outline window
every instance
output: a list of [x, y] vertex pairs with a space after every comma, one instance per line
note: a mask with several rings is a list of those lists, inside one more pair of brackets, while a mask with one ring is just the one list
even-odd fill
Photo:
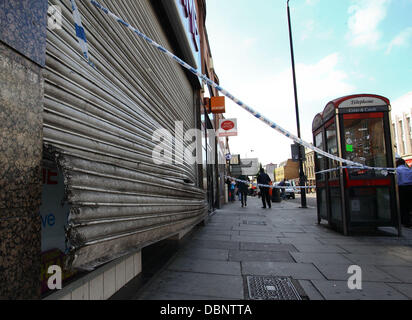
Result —
[[[345, 144], [343, 147], [345, 158], [361, 164], [373, 167], [387, 167], [386, 150], [384, 131], [383, 118], [366, 118], [344, 119], [345, 135]], [[355, 169], [351, 170], [351, 175], [379, 174], [376, 172], [365, 172], [365, 170], [360, 170]]]

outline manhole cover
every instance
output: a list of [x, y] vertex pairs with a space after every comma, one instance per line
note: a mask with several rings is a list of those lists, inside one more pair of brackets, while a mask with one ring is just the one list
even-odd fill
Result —
[[243, 224], [252, 225], [261, 225], [266, 226], [266, 222], [260, 221], [249, 221], [243, 220]]
[[253, 276], [248, 276], [247, 281], [249, 293], [249, 297], [253, 300], [301, 300], [301, 298], [293, 284], [290, 278], [284, 277], [275, 277]]

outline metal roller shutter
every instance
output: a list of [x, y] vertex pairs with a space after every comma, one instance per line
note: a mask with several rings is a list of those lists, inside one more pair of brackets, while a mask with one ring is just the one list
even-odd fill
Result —
[[[69, 1], [48, 1], [62, 7], [63, 29], [48, 30], [44, 96], [44, 148], [54, 156], [64, 176], [66, 197], [71, 207], [66, 235], [70, 245], [69, 266], [80, 268], [91, 268], [115, 258], [133, 249], [172, 235], [204, 219], [207, 209], [204, 191], [196, 186], [196, 167], [188, 164], [154, 165], [151, 152], [156, 145], [151, 136], [156, 129], [164, 128], [173, 134], [175, 129], [175, 121], [183, 121], [184, 131], [195, 127], [195, 92], [180, 66], [138, 39], [133, 33], [103, 16], [87, 1], [77, 1], [89, 44], [89, 51], [96, 68], [89, 66], [82, 56], [75, 35], [73, 19]], [[101, 1], [102, 4], [143, 31], [150, 37], [172, 51], [148, 0], [125, 0], [121, 1]]]

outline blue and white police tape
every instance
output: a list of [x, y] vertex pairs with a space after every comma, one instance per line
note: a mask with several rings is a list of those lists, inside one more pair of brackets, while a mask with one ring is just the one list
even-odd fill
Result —
[[[338, 171], [341, 169], [348, 169], [363, 170], [365, 169], [357, 166], [339, 166], [339, 167], [328, 169], [316, 172], [314, 173], [317, 174], [323, 174], [331, 172]], [[375, 172], [376, 171], [380, 171], [381, 174], [385, 176], [389, 174], [389, 173], [393, 173], [392, 174], [396, 172], [396, 168], [375, 167], [374, 167]]]
[[226, 178], [233, 181], [240, 182], [250, 185], [250, 184], [254, 185], [258, 187], [265, 187], [273, 189], [282, 189], [286, 188], [301, 189], [309, 189], [316, 188], [316, 186], [280, 186], [261, 184], [255, 183], [245, 180], [243, 180], [231, 177], [232, 176], [225, 176], [225, 178]]
[[205, 82], [209, 85], [215, 88], [228, 98], [260, 120], [283, 135], [301, 145], [316, 152], [317, 153], [333, 160], [361, 168], [362, 169], [375, 170], [375, 168], [335, 156], [324, 151], [303, 140], [292, 133], [284, 129], [274, 122], [265, 117], [243, 102], [234, 96], [226, 90], [211, 80], [206, 76], [163, 47], [129, 24], [96, 1], [94, 0], [89, 0], [93, 5], [114, 19], [125, 27], [129, 29], [139, 36], [175, 61]]
[[81, 15], [80, 14], [75, 0], [70, 0], [72, 8], [76, 34], [80, 47], [85, 58], [92, 67], [94, 67], [94, 65], [90, 60], [88, 52], [88, 48], [86, 36], [85, 31], [82, 25]]

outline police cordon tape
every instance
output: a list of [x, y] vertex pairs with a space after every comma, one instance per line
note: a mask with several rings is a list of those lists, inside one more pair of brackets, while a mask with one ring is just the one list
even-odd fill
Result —
[[[341, 166], [339, 167], [333, 168], [315, 172], [315, 174], [323, 174], [340, 170], [341, 169], [347, 169], [364, 170], [363, 168], [356, 166]], [[381, 171], [380, 173], [385, 176], [386, 176], [390, 173], [395, 173], [396, 171], [396, 169], [392, 168], [383, 168], [376, 167], [373, 169], [377, 171]]]
[[[303, 140], [275, 123], [259, 113], [249, 106], [234, 96], [222, 87], [211, 80], [209, 78], [163, 47], [131, 25], [94, 0], [89, 0], [92, 5], [99, 9], [125, 27], [129, 29], [162, 52], [174, 60], [182, 66], [198, 77], [209, 85], [215, 88], [225, 96], [247, 111], [258, 119], [288, 138], [300, 145], [312, 150], [319, 154], [331, 159], [360, 169], [371, 170], [382, 170], [383, 168], [370, 167], [363, 164], [335, 156], [324, 151]], [[82, 48], [84, 55], [91, 65], [88, 55], [87, 44], [85, 33], [83, 27], [80, 28], [81, 24], [81, 19], [75, 4], [75, 0], [70, 0], [76, 9], [78, 16], [76, 24], [76, 34], [79, 39], [79, 43]], [[397, 170], [394, 168], [385, 168], [383, 169], [390, 171]]]
[[93, 68], [95, 67], [93, 63], [91, 61], [89, 57], [88, 50], [87, 40], [84, 28], [83, 29], [82, 23], [81, 16], [79, 11], [75, 0], [70, 0], [73, 13], [73, 19], [74, 19], [76, 35], [78, 39], [83, 55], [88, 62]]
[[251, 185], [250, 184], [260, 187], [266, 187], [274, 189], [284, 189], [290, 187], [294, 189], [309, 189], [316, 188], [316, 186], [278, 186], [262, 184], [255, 183], [245, 180], [243, 180], [231, 177], [232, 176], [226, 176], [225, 174], [225, 178], [234, 181], [240, 182]]

